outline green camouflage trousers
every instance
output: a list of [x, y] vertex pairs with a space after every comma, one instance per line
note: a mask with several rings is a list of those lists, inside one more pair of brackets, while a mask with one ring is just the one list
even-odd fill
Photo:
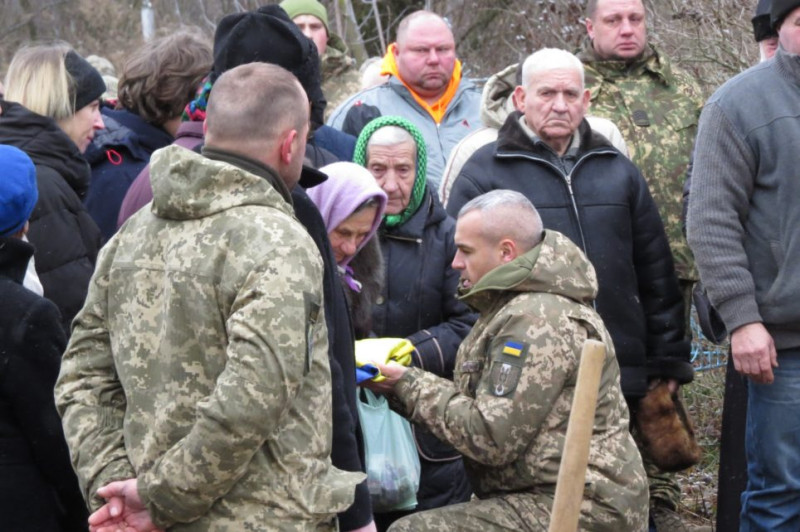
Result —
[[[389, 528], [389, 532], [547, 532], [550, 520], [550, 512], [553, 502], [552, 494], [512, 494], [484, 499], [474, 499], [470, 502], [458, 504], [412, 514], [397, 521]], [[645, 531], [647, 526], [646, 510], [638, 515], [629, 515], [622, 519], [627, 522], [635, 521], [639, 526], [632, 528], [628, 526], [620, 527], [620, 520], [615, 519], [604, 512], [593, 511], [592, 502], [584, 500], [581, 507], [579, 530], [587, 532], [620, 532], [630, 530], [634, 532]]]

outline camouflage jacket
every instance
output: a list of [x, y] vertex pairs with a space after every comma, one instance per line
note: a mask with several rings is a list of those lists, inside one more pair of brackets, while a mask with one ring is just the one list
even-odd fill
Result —
[[578, 55], [585, 66], [586, 86], [591, 92], [591, 114], [611, 119], [620, 129], [627, 142], [630, 156], [645, 177], [664, 223], [679, 279], [697, 280], [697, 276], [692, 255], [681, 228], [682, 203], [682, 189], [691, 156], [703, 99], [699, 86], [688, 74], [672, 66], [667, 58], [652, 46], [640, 61], [630, 64], [620, 61], [599, 60], [589, 45]]
[[463, 298], [480, 312], [480, 317], [458, 351], [453, 383], [412, 367], [398, 382], [392, 404], [412, 421], [425, 424], [439, 438], [452, 444], [462, 453], [476, 493], [481, 499], [510, 493], [553, 494], [557, 477], [583, 342], [589, 337], [604, 342], [607, 351], [602, 375], [587, 474], [586, 500], [582, 506], [580, 530], [644, 530], [647, 517], [647, 484], [641, 459], [628, 429], [629, 415], [619, 382], [620, 374], [612, 343], [602, 321], [590, 305], [597, 292], [596, 273], [586, 258], [568, 238], [555, 231], [547, 231], [544, 242], [524, 255], [487, 273]]
[[322, 302], [322, 264], [313, 242], [293, 215], [287, 188], [267, 166], [209, 149], [202, 156], [175, 145], [156, 151], [150, 164], [154, 203], [132, 217], [102, 251], [85, 306], [76, 319], [56, 388], [57, 403], [83, 492], [93, 509], [100, 505], [93, 493], [109, 481], [137, 477], [140, 494], [157, 526], [175, 531], [335, 530], [335, 514], [351, 505], [355, 486], [365, 475], [339, 471], [331, 466], [331, 402], [326, 330]]
[[344, 41], [337, 34], [330, 34], [328, 41], [326, 51], [321, 60], [322, 69], [321, 74], [323, 93], [327, 101], [327, 108], [328, 114], [351, 96], [360, 91], [360, 75], [354, 58], [348, 55], [348, 50]]

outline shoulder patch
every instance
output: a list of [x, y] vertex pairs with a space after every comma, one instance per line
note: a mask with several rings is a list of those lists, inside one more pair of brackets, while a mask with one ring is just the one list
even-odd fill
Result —
[[502, 353], [516, 357], [520, 357], [520, 356], [525, 345], [520, 343], [511, 341], [507, 341], [503, 346]]
[[493, 395], [499, 397], [509, 397], [513, 396], [522, 373], [529, 347], [527, 343], [520, 342], [509, 340], [502, 345], [501, 351], [492, 357], [489, 381], [489, 392]]

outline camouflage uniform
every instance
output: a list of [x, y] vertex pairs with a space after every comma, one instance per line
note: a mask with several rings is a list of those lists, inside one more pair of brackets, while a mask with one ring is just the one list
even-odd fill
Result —
[[[614, 121], [620, 129], [627, 142], [631, 158], [643, 174], [664, 223], [684, 301], [686, 332], [690, 333], [691, 291], [698, 278], [692, 254], [682, 230], [683, 187], [692, 152], [703, 100], [699, 86], [688, 74], [672, 66], [666, 57], [650, 44], [641, 60], [630, 64], [624, 62], [599, 59], [589, 43], [579, 55], [585, 67], [585, 83], [591, 94], [591, 113]], [[651, 497], [674, 509], [680, 501], [680, 489], [670, 475], [660, 472], [655, 465], [645, 463], [651, 485]]]
[[646, 480], [640, 457], [628, 428], [629, 416], [619, 383], [620, 374], [611, 339], [591, 303], [597, 292], [596, 274], [586, 258], [566, 236], [547, 230], [544, 243], [513, 261], [489, 272], [463, 298], [481, 312], [480, 318], [459, 349], [453, 383], [413, 367], [397, 382], [392, 406], [415, 422], [424, 424], [436, 435], [462, 452], [478, 500], [416, 514], [395, 522], [390, 531], [545, 531], [549, 520], [582, 346], [587, 337], [604, 341], [607, 351], [602, 375], [579, 528], [583, 531], [641, 531], [646, 529], [647, 511]]
[[327, 101], [327, 110], [329, 114], [348, 98], [360, 91], [360, 75], [356, 66], [355, 59], [349, 56], [347, 47], [343, 40], [338, 35], [330, 34], [325, 54], [321, 58], [322, 69], [321, 74], [323, 93]]
[[698, 278], [693, 257], [681, 229], [682, 190], [693, 147], [703, 99], [699, 86], [688, 74], [672, 66], [666, 57], [651, 45], [641, 60], [629, 65], [624, 62], [598, 59], [589, 45], [579, 56], [585, 67], [585, 83], [591, 94], [591, 114], [612, 120], [620, 129], [627, 142], [631, 158], [643, 174], [661, 215], [670, 244], [678, 277], [685, 284], [693, 284]]
[[[94, 510], [102, 503], [93, 493], [109, 481], [137, 477], [139, 492], [157, 526], [173, 531], [336, 530], [335, 514], [351, 505], [355, 486], [365, 475], [339, 471], [331, 466], [331, 402], [326, 330], [322, 302], [322, 264], [312, 240], [293, 216], [287, 187], [269, 168], [215, 150], [204, 151], [205, 157], [175, 145], [156, 152], [150, 164], [154, 203], [132, 217], [102, 251], [85, 306], [76, 319], [56, 388], [57, 403], [82, 489]], [[238, 161], [237, 167], [221, 161]]]

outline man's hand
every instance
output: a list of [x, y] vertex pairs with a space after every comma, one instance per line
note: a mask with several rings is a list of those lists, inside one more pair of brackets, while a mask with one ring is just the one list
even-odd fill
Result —
[[404, 374], [408, 368], [395, 362], [390, 363], [385, 365], [380, 363], [374, 363], [378, 368], [385, 379], [380, 382], [369, 380], [362, 382], [361, 385], [377, 393], [392, 393], [397, 382]]
[[89, 516], [90, 532], [163, 532], [154, 525], [148, 511], [144, 506], [138, 494], [138, 484], [135, 478], [122, 481], [112, 482], [97, 491], [97, 495], [106, 500], [106, 504]]
[[754, 322], [742, 326], [733, 331], [731, 338], [731, 348], [735, 369], [745, 376], [760, 384], [771, 384], [774, 380], [772, 367], [778, 367], [776, 350], [771, 336], [761, 322]]

